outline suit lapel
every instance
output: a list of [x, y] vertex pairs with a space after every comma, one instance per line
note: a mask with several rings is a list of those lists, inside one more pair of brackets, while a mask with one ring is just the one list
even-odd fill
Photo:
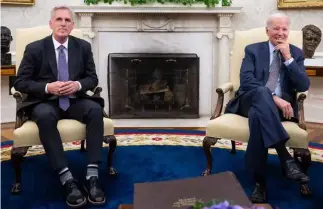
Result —
[[78, 64], [77, 60], [81, 60], [81, 58], [79, 56], [79, 48], [77, 44], [74, 39], [70, 36], [69, 38], [68, 45], [68, 60], [69, 76], [69, 80], [74, 80], [75, 78], [75, 71], [79, 69], [79, 62]]
[[45, 49], [48, 61], [52, 71], [56, 79], [58, 77], [57, 74], [57, 62], [56, 57], [55, 50], [52, 38], [52, 36], [49, 36], [45, 38]]
[[262, 69], [264, 72], [264, 85], [265, 85], [268, 79], [269, 75], [270, 56], [269, 49], [269, 45], [268, 40], [267, 42], [263, 42], [260, 52], [260, 56], [262, 65], [263, 66]]

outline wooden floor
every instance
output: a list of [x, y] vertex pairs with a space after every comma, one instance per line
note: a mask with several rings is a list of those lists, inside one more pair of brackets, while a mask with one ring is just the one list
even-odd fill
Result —
[[[323, 144], [323, 123], [317, 124], [319, 123], [307, 123], [308, 133], [309, 131], [309, 137], [312, 142], [320, 143]], [[5, 123], [1, 124], [1, 142], [7, 141], [13, 138], [14, 123]]]

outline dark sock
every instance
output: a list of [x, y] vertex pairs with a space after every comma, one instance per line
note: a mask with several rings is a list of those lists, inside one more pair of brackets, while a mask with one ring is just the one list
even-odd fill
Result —
[[89, 164], [87, 167], [87, 172], [86, 179], [88, 180], [93, 176], [99, 177], [98, 176], [98, 165], [96, 164]]
[[284, 143], [279, 143], [274, 146], [281, 161], [281, 162], [285, 162], [287, 160], [292, 159], [292, 157], [288, 151], [285, 145], [285, 141]]
[[63, 186], [66, 182], [67, 181], [71, 179], [73, 179], [73, 177], [71, 173], [67, 167], [64, 168], [60, 170], [59, 169], [58, 175], [59, 173], [60, 180]]

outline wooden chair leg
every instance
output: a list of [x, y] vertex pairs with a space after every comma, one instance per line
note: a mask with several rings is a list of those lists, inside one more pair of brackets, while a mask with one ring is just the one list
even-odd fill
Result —
[[[308, 169], [311, 164], [311, 154], [309, 150], [310, 149], [295, 148], [294, 151], [294, 158], [296, 162], [298, 162], [303, 172], [306, 174]], [[312, 195], [312, 192], [308, 184], [307, 183], [305, 184], [301, 184], [300, 187], [300, 191], [302, 196], [307, 197]]]
[[202, 176], [206, 176], [211, 174], [212, 166], [213, 161], [211, 151], [211, 146], [215, 145], [218, 139], [213, 137], [208, 137], [206, 136], [203, 140], [203, 149], [206, 156], [207, 162], [207, 166], [206, 170], [202, 173]]
[[231, 154], [236, 154], [236, 146], [235, 141], [231, 140], [232, 150], [231, 149]]
[[86, 152], [85, 145], [85, 140], [83, 140], [82, 139], [81, 144], [80, 152]]
[[114, 135], [104, 136], [104, 142], [108, 144], [109, 144], [109, 149], [107, 159], [107, 168], [109, 171], [109, 175], [113, 176], [117, 175], [117, 170], [112, 167], [113, 155], [117, 145], [117, 141], [115, 136]]
[[29, 147], [19, 147], [17, 148], [13, 147], [11, 151], [11, 158], [12, 164], [15, 174], [15, 182], [13, 185], [11, 190], [12, 194], [17, 195], [15, 194], [20, 194], [22, 190], [21, 183], [21, 175], [22, 173], [21, 168], [21, 164], [23, 160], [23, 158], [27, 152]]

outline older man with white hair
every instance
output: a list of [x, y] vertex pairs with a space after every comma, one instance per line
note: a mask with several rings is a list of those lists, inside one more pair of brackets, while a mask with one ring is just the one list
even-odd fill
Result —
[[248, 118], [249, 122], [250, 136], [245, 156], [247, 168], [251, 171], [256, 184], [251, 200], [256, 203], [265, 202], [267, 197], [266, 192], [266, 181], [265, 179], [268, 148], [275, 148], [280, 159], [285, 176], [289, 179], [304, 183], [309, 182], [309, 177], [304, 174], [291, 156], [287, 150], [285, 145], [290, 137], [280, 122], [284, 120], [297, 121], [298, 108], [296, 98], [296, 93], [309, 90], [310, 82], [305, 70], [304, 63], [304, 54], [300, 48], [288, 43], [288, 39], [290, 24], [290, 20], [285, 14], [277, 13], [270, 16], [267, 21], [266, 31], [269, 40], [262, 42], [253, 44], [246, 46], [240, 74], [240, 87], [235, 97], [230, 101], [226, 108], [225, 112], [237, 114]]

